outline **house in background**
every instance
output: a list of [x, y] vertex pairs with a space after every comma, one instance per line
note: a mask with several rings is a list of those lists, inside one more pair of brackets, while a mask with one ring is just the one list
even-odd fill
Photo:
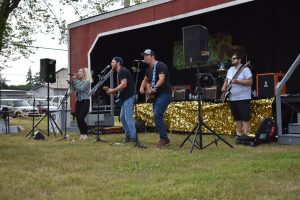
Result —
[[0, 100], [3, 99], [22, 99], [31, 98], [32, 96], [32, 95], [31, 91], [21, 90], [10, 90], [4, 89], [2, 90], [1, 88], [0, 93]]
[[[49, 83], [49, 96], [63, 96], [68, 88], [69, 86], [68, 82], [67, 81], [69, 80], [68, 73], [68, 69], [66, 68], [62, 68], [56, 72], [56, 82], [54, 83]], [[33, 97], [38, 98], [44, 98], [48, 95], [47, 91], [47, 87], [48, 83], [44, 83], [34, 88], [30, 91], [33, 95]]]

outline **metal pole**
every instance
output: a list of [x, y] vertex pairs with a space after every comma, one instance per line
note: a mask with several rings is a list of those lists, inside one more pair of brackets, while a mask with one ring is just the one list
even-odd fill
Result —
[[282, 121], [281, 104], [281, 96], [280, 92], [282, 88], [291, 76], [296, 68], [297, 68], [300, 63], [300, 53], [283, 78], [276, 86], [276, 113], [277, 131], [278, 135], [281, 136], [282, 134]]

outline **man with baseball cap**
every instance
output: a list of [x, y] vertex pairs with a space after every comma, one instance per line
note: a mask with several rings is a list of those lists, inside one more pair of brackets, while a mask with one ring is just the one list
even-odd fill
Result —
[[[144, 61], [150, 66], [146, 70], [144, 78], [140, 87], [140, 93], [143, 94], [146, 92], [153, 94], [154, 94], [153, 105], [153, 112], [155, 123], [159, 133], [160, 137], [157, 147], [163, 147], [169, 145], [170, 143], [166, 129], [165, 123], [163, 117], [163, 115], [166, 110], [172, 99], [171, 92], [171, 86], [170, 82], [168, 69], [165, 63], [156, 60], [154, 51], [150, 49], [146, 49], [142, 54]], [[147, 85], [151, 86], [146, 91]]]
[[123, 66], [123, 59], [120, 57], [113, 57], [113, 58], [111, 62], [112, 69], [117, 72], [117, 81], [118, 86], [114, 88], [109, 88], [105, 93], [110, 94], [119, 93], [119, 101], [121, 105], [120, 120], [123, 126], [123, 128], [125, 132], [125, 138], [124, 143], [133, 142], [135, 146], [139, 144], [138, 143], [136, 135], [136, 129], [133, 117], [133, 100], [134, 102], [133, 95], [134, 95], [133, 90], [134, 92], [133, 85], [133, 79], [131, 74], [129, 70], [124, 67]]

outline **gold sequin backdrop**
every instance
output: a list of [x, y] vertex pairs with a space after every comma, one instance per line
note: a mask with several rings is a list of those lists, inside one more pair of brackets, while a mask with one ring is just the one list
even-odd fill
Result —
[[[168, 107], [167, 111], [165, 112], [164, 119], [168, 130], [173, 131], [187, 132], [191, 132], [196, 125], [198, 121], [198, 101], [183, 101], [181, 102], [172, 102]], [[201, 104], [201, 110], [203, 121], [213, 130], [218, 133], [230, 135], [235, 133], [235, 124], [232, 117], [229, 107], [228, 103], [213, 103], [205, 102]], [[272, 117], [272, 103], [274, 99], [261, 99], [259, 100], [252, 100], [251, 106], [250, 133], [254, 135], [261, 121], [265, 117]], [[138, 120], [145, 121], [146, 125], [154, 127], [153, 110], [152, 104], [145, 103], [143, 104], [138, 104], [136, 108], [137, 108], [137, 116]], [[208, 130], [203, 129], [203, 133], [208, 132]]]

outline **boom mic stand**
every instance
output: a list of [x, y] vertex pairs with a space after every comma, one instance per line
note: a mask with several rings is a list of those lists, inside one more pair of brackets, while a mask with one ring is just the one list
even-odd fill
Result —
[[[136, 69], [132, 71], [136, 73], [134, 88], [134, 108], [136, 120], [137, 120], [137, 108], [136, 103], [137, 105], [137, 99], [138, 99], [136, 95], [137, 95], [137, 83], [138, 79], [139, 75], [138, 77], [140, 70], [140, 63], [143, 61], [139, 60], [138, 61], [137, 69]], [[147, 146], [141, 145], [138, 138], [138, 134], [137, 127], [136, 128], [136, 141], [137, 139], [135, 146], [135, 147], [142, 148], [147, 148]]]
[[[180, 148], [184, 145], [186, 141], [188, 141], [192, 143], [191, 150], [190, 148], [190, 152], [191, 154], [194, 148], [195, 147], [202, 150], [203, 149], [209, 146], [214, 143], [217, 145], [217, 141], [220, 140], [221, 140], [230, 147], [233, 148], [233, 146], [224, 139], [218, 134], [214, 131], [208, 126], [206, 124], [203, 120], [201, 110], [201, 103], [200, 80], [199, 65], [197, 64], [197, 91], [198, 111], [198, 122], [194, 129], [188, 135], [185, 139], [180, 146]], [[218, 138], [213, 141], [204, 146], [203, 145], [203, 137], [202, 126], [203, 126], [210, 131], [213, 135], [217, 137]], [[194, 135], [194, 136], [193, 140], [190, 140], [190, 137], [193, 133]]]
[[113, 73], [111, 69], [106, 75], [105, 73], [107, 69], [106, 67], [98, 76], [99, 77], [99, 81], [89, 93], [90, 97], [92, 95], [94, 95], [94, 98], [96, 98], [97, 106], [97, 135], [95, 140], [94, 143], [97, 142], [106, 142], [106, 141], [101, 139], [100, 136], [100, 107], [98, 98], [99, 96], [99, 88], [109, 76]]

